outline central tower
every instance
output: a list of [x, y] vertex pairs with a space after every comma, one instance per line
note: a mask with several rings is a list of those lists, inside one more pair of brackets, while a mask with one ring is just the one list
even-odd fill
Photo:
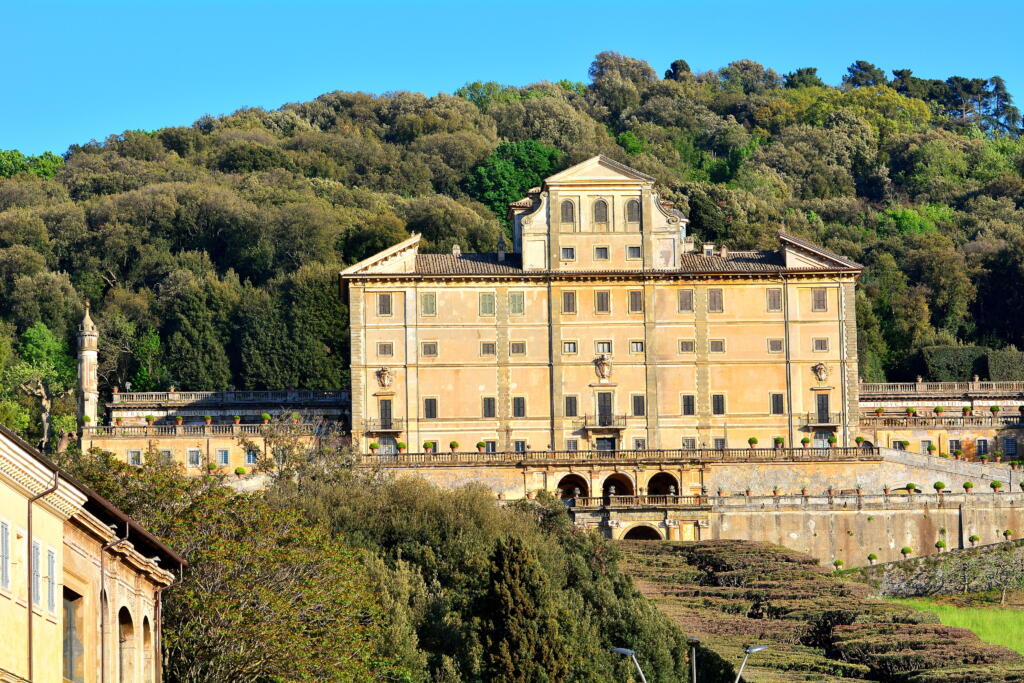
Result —
[[98, 387], [98, 330], [90, 315], [90, 303], [86, 300], [84, 315], [79, 329], [78, 364], [79, 399], [79, 417], [81, 421], [96, 424], [98, 413], [99, 394]]

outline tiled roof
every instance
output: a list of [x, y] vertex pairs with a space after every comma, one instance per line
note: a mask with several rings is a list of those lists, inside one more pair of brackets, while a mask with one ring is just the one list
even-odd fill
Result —
[[522, 272], [519, 254], [506, 253], [504, 261], [499, 263], [497, 253], [463, 254], [457, 256], [449, 254], [417, 254], [415, 272], [421, 274], [449, 275], [454, 274], [513, 274]]
[[780, 253], [771, 251], [737, 251], [729, 252], [725, 258], [718, 255], [708, 256], [698, 253], [682, 253], [680, 259], [680, 271], [687, 272], [775, 272], [786, 269], [783, 257]]

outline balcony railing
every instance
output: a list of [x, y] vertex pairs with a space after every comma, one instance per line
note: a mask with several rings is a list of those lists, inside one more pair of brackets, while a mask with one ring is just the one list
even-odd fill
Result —
[[1009, 415], [1003, 416], [993, 415], [949, 416], [911, 416], [862, 414], [860, 418], [860, 425], [864, 427], [876, 428], [929, 428], [952, 429], [989, 428], [997, 429], [1021, 425], [1024, 421], [1024, 417], [1020, 415]]
[[596, 509], [608, 507], [628, 507], [632, 508], [649, 507], [673, 507], [696, 508], [709, 505], [700, 496], [661, 495], [636, 495], [632, 496], [577, 497], [566, 502], [574, 509]]
[[283, 424], [273, 425], [251, 424], [171, 425], [135, 425], [89, 426], [83, 427], [83, 438], [128, 438], [183, 437], [254, 437], [295, 435], [296, 436], [323, 435], [333, 427], [323, 425], [303, 423], [304, 424]]
[[365, 420], [364, 432], [371, 433], [402, 432], [405, 428], [405, 418], [383, 418], [381, 419], [369, 419]]
[[813, 412], [800, 416], [799, 421], [800, 425], [808, 427], [819, 426], [838, 426], [842, 425], [842, 413], [836, 412]]
[[142, 405], [187, 405], [191, 404], [212, 405], [256, 404], [265, 405], [300, 404], [326, 404], [347, 402], [349, 398], [349, 391], [342, 391], [288, 390], [290, 391], [235, 391], [213, 392], [145, 392], [117, 393], [112, 394], [111, 403], [119, 406]]
[[584, 429], [624, 429], [626, 426], [626, 415], [596, 414], [598, 415], [584, 415], [581, 419], [577, 420], [577, 424]]
[[959, 396], [970, 395], [1005, 395], [1024, 394], [1024, 381], [966, 381], [964, 382], [915, 382], [893, 383], [860, 383], [859, 390], [861, 398], [876, 398], [881, 399], [899, 396], [928, 395], [932, 396], [941, 395]]

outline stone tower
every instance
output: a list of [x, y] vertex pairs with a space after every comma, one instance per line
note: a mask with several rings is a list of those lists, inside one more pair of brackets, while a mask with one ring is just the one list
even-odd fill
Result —
[[98, 330], [90, 315], [90, 303], [86, 300], [84, 316], [79, 331], [78, 366], [79, 398], [79, 418], [86, 423], [85, 417], [93, 425], [97, 425], [99, 395], [98, 386]]

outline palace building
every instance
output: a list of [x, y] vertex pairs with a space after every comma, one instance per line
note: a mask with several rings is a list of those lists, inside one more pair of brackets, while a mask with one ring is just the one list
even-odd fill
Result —
[[552, 176], [510, 207], [514, 236], [509, 250], [500, 242], [495, 253], [420, 253], [419, 234], [346, 269], [341, 274], [350, 307], [352, 436], [361, 451], [392, 452], [404, 442], [410, 450], [541, 451], [734, 448], [750, 443], [797, 445], [804, 437], [819, 446], [852, 444], [859, 422], [854, 291], [862, 266], [799, 238], [780, 232], [777, 250], [733, 251], [705, 242], [696, 250], [686, 217], [658, 196], [654, 178], [599, 155]]

